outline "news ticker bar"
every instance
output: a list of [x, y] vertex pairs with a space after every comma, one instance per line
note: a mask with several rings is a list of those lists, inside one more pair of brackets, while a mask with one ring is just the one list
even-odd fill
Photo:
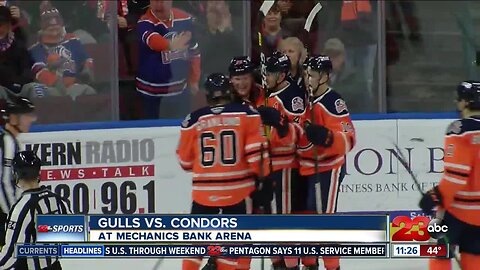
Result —
[[323, 256], [321, 257], [333, 256], [363, 258], [429, 258], [434, 257], [443, 258], [447, 258], [449, 253], [449, 245], [425, 244], [426, 243], [417, 244], [406, 243], [396, 244], [385, 244], [332, 244], [310, 245], [254, 245], [250, 244], [240, 245], [227, 245], [223, 244], [203, 245], [164, 245], [142, 244], [76, 244], [46, 245], [18, 244], [16, 247], [16, 257], [31, 257], [36, 256], [41, 257], [56, 256], [64, 258], [70, 258], [115, 257], [119, 258], [158, 257], [187, 257], [210, 256], [237, 257], [242, 256], [253, 257], [286, 256]]
[[166, 243], [198, 242], [259, 243], [273, 243], [282, 238], [282, 242], [301, 243], [349, 242], [364, 243], [380, 243], [387, 242], [390, 238], [388, 216], [383, 215], [364, 215], [360, 216], [350, 215], [250, 215], [243, 216], [215, 215], [119, 215], [112, 216], [98, 215], [85, 216], [77, 215], [39, 215], [36, 220], [37, 228], [37, 242], [48, 243], [71, 242], [143, 242]]
[[119, 258], [160, 257], [187, 257], [210, 256], [235, 257], [245, 256], [249, 257], [278, 256], [333, 256], [367, 258], [384, 258], [388, 257], [388, 244], [349, 244], [293, 245], [226, 245], [222, 244], [216, 245], [161, 245], [139, 244], [134, 245], [112, 244], [78, 244], [44, 245], [18, 244], [16, 247], [16, 257], [43, 257], [56, 256], [64, 258], [82, 258], [115, 257]]

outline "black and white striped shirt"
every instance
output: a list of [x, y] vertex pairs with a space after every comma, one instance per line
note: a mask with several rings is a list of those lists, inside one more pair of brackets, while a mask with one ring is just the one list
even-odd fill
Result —
[[14, 136], [9, 132], [3, 129], [0, 133], [0, 156], [1, 160], [0, 175], [0, 213], [8, 213], [12, 206], [15, 202], [18, 196], [17, 189], [13, 180], [13, 174], [11, 165], [14, 157], [16, 153], [19, 149], [18, 144]]
[[24, 191], [19, 200], [15, 203], [10, 211], [7, 223], [5, 245], [2, 249], [0, 255], [0, 269], [14, 269], [39, 270], [49, 266], [58, 259], [50, 257], [42, 258], [35, 257], [26, 259], [24, 258], [15, 259], [15, 244], [20, 243], [35, 243], [37, 234], [35, 221], [37, 214], [71, 214], [69, 202], [51, 191], [44, 186], [37, 188]]

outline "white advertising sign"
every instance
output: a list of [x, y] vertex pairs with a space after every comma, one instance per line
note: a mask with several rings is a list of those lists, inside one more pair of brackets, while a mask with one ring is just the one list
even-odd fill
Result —
[[24, 149], [30, 149], [35, 151], [45, 164], [42, 168], [42, 182], [70, 200], [74, 213], [107, 214], [160, 213], [188, 213], [190, 208], [190, 176], [184, 173], [177, 163], [175, 152], [176, 142], [179, 132], [179, 128], [164, 127], [160, 128], [141, 128], [52, 132], [23, 134], [20, 139]]
[[[44, 184], [71, 200], [73, 212], [84, 214], [183, 213], [188, 213], [190, 209], [191, 175], [184, 172], [178, 164], [175, 152], [178, 141], [179, 127], [153, 127], [143, 128], [50, 132], [23, 134], [20, 140], [24, 148], [36, 151], [46, 165], [43, 167], [42, 178]], [[347, 158], [347, 174], [340, 189], [339, 204], [339, 211], [378, 211], [412, 209], [418, 209], [417, 205], [420, 195], [407, 172], [398, 162], [393, 144], [395, 141], [410, 160], [412, 168], [418, 177], [424, 190], [428, 190], [439, 181], [443, 167], [443, 133], [451, 120], [373, 120], [354, 122], [357, 133], [357, 145]]]

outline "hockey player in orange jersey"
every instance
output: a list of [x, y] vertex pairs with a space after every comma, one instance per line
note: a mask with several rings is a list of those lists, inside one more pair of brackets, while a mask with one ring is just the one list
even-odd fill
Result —
[[[267, 188], [256, 190], [255, 180], [269, 174], [269, 159], [266, 140], [262, 135], [260, 114], [251, 106], [231, 102], [231, 87], [228, 76], [216, 73], [209, 76], [205, 84], [209, 106], [197, 110], [188, 115], [182, 123], [180, 139], [177, 150], [177, 154], [181, 167], [185, 170], [193, 173], [192, 189], [192, 214], [246, 214], [250, 212], [248, 202], [250, 195], [268, 198], [271, 192]], [[236, 269], [237, 263], [235, 259], [221, 258], [211, 258], [204, 269], [232, 270]], [[202, 257], [183, 260], [182, 270], [198, 270], [202, 261]]]
[[[457, 108], [461, 114], [461, 119], [451, 123], [446, 131], [444, 147], [444, 172], [439, 185], [435, 187], [424, 195], [420, 202], [421, 209], [427, 213], [431, 213], [434, 207], [438, 206], [437, 215], [448, 228], [447, 238], [440, 239], [439, 243], [446, 240], [451, 245], [458, 245], [460, 250], [462, 270], [480, 270], [480, 147], [480, 81], [464, 81], [457, 88]], [[431, 259], [429, 264], [430, 270], [452, 270], [451, 259]]]
[[[308, 177], [308, 192], [304, 195], [307, 199], [307, 208], [311, 213], [326, 214], [336, 213], [339, 187], [345, 175], [344, 167], [346, 154], [355, 146], [355, 131], [346, 104], [340, 95], [328, 85], [329, 76], [333, 66], [328, 56], [312, 56], [308, 61], [308, 83], [311, 94], [310, 106], [305, 114], [305, 131], [299, 140], [298, 151], [300, 158], [300, 173]], [[340, 270], [340, 262], [338, 257], [323, 257], [325, 270]], [[319, 269], [317, 258], [302, 258], [302, 262], [308, 270]]]
[[[274, 181], [274, 197], [271, 207], [271, 213], [276, 214], [288, 214], [297, 213], [305, 210], [304, 195], [307, 188], [305, 179], [300, 177], [299, 170], [299, 164], [296, 153], [296, 147], [298, 138], [301, 132], [301, 127], [299, 124], [305, 111], [307, 102], [304, 91], [299, 88], [297, 84], [292, 82], [290, 75], [291, 62], [287, 55], [279, 52], [275, 52], [266, 60], [266, 70], [267, 92], [266, 106], [258, 108], [259, 112], [263, 115], [263, 110], [272, 109], [278, 110], [291, 127], [289, 134], [288, 140], [278, 141], [270, 140], [270, 149], [272, 164], [272, 172], [269, 177]], [[274, 257], [272, 260], [272, 266], [274, 270], [281, 269], [298, 269], [298, 258], [287, 258]]]
[[[274, 108], [265, 106], [265, 92], [261, 86], [255, 84], [253, 76], [254, 68], [250, 58], [246, 56], [232, 58], [229, 68], [230, 78], [234, 91], [234, 96], [237, 102], [247, 104], [251, 104], [256, 107], [261, 116], [263, 124], [273, 128], [267, 129], [269, 142], [270, 151], [275, 148], [287, 145], [295, 146], [295, 139], [297, 138], [295, 126], [289, 122], [287, 117], [282, 116], [281, 112]], [[260, 213], [255, 210], [263, 209], [263, 213], [271, 213], [271, 204], [263, 205], [267, 202], [265, 198], [261, 198], [261, 205], [257, 205], [256, 200], [254, 202], [254, 213]], [[241, 257], [238, 261], [238, 270], [246, 270], [250, 269], [250, 263], [251, 259], [246, 257]], [[275, 185], [277, 198], [282, 198], [282, 194], [276, 190], [282, 190], [281, 186]], [[276, 159], [272, 161], [272, 168], [276, 169], [279, 165], [273, 163], [281, 159], [273, 155]], [[272, 177], [267, 177], [266, 181], [271, 181]], [[287, 186], [284, 188], [289, 191]], [[277, 181], [281, 181], [280, 177]]]
[[245, 102], [250, 104], [255, 107], [259, 107], [264, 105], [265, 95], [264, 89], [259, 85], [255, 83], [254, 74], [255, 67], [251, 61], [250, 57], [246, 56], [239, 56], [233, 58], [230, 63], [229, 68], [229, 75], [231, 83], [232, 83], [234, 99], [239, 102], [243, 103]]

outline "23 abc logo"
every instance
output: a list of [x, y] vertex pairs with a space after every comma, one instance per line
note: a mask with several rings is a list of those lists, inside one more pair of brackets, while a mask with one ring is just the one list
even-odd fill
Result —
[[[448, 226], [442, 223], [441, 219], [431, 219], [425, 216], [418, 216], [412, 219], [406, 216], [398, 216], [393, 219], [392, 224], [392, 231], [395, 231], [391, 237], [391, 241], [427, 241], [431, 239], [429, 238], [439, 239], [443, 238], [448, 232]], [[414, 228], [414, 226], [418, 228], [416, 231]]]
[[209, 245], [207, 248], [207, 255], [210, 256], [219, 256], [225, 253], [226, 253], [226, 248], [222, 247], [218, 245]]

